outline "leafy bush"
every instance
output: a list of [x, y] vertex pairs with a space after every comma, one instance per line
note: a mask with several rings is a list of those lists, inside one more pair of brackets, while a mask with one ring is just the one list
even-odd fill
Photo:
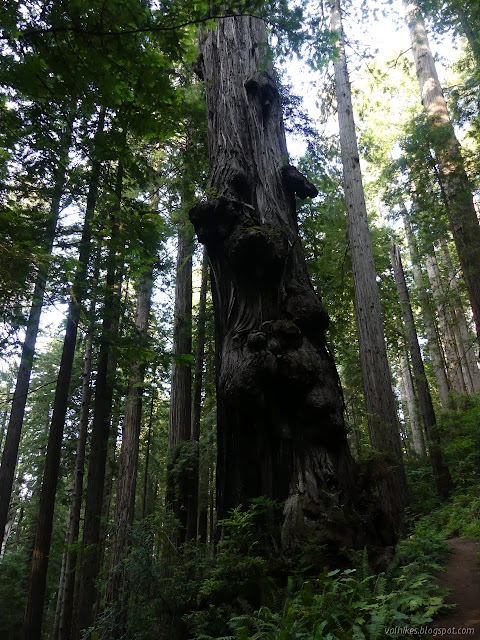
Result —
[[479, 398], [475, 396], [465, 396], [457, 399], [457, 404], [462, 403], [456, 409], [444, 413], [439, 420], [439, 426], [442, 437], [443, 449], [445, 460], [449, 467], [455, 485], [459, 487], [466, 487], [480, 484], [480, 405]]
[[452, 534], [467, 538], [472, 538], [480, 540], [480, 492], [478, 486], [473, 486], [466, 490], [457, 490], [451, 500], [429, 514], [421, 518], [417, 524], [417, 529], [425, 533], [428, 532], [435, 534], [448, 535]]
[[[444, 593], [437, 586], [434, 578], [447, 554], [447, 546], [440, 536], [418, 535], [399, 544], [395, 557], [386, 572], [376, 575], [368, 566], [366, 555], [356, 552], [356, 568], [325, 570], [314, 578], [304, 578], [311, 568], [305, 568], [303, 578], [299, 571], [283, 583], [270, 577], [270, 602], [266, 602], [264, 587], [262, 603], [253, 609], [248, 587], [249, 580], [256, 580], [260, 585], [272, 571], [271, 560], [258, 552], [252, 511], [235, 510], [225, 524], [228, 531], [215, 568], [199, 590], [209, 601], [207, 607], [187, 617], [195, 640], [356, 640], [373, 640], [385, 637], [385, 628], [422, 625], [428, 622], [442, 606]], [[290, 564], [284, 557], [283, 571]], [[237, 593], [237, 597], [232, 599], [232, 593]]]
[[228, 621], [233, 634], [231, 640], [298, 640], [377, 640], [385, 637], [385, 628], [423, 625], [432, 620], [433, 615], [442, 607], [444, 593], [436, 586], [433, 574], [441, 568], [437, 561], [445, 557], [445, 544], [439, 539], [426, 538], [407, 541], [399, 546], [396, 557], [386, 572], [376, 575], [369, 571], [365, 556], [357, 569], [325, 571], [316, 579], [306, 581], [300, 590], [286, 598], [283, 607], [276, 612], [264, 605], [252, 615], [239, 615]]
[[26, 594], [26, 590], [28, 571], [27, 557], [23, 550], [17, 551], [7, 551], [1, 560], [0, 565], [0, 637], [6, 639], [17, 637], [22, 626], [23, 616]]

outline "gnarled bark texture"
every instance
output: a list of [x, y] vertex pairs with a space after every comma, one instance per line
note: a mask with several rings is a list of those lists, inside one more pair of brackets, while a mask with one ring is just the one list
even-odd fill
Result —
[[[316, 196], [316, 188], [288, 163], [280, 99], [268, 53], [264, 23], [258, 18], [244, 16], [221, 19], [216, 31], [207, 30], [201, 37], [198, 69], [205, 82], [207, 107], [211, 197], [192, 209], [190, 215], [200, 241], [206, 245], [210, 263], [216, 327], [218, 456], [217, 469], [217, 508], [220, 519], [232, 508], [262, 494], [285, 502], [282, 524], [282, 542], [284, 546], [306, 539], [333, 545], [363, 545], [369, 535], [353, 519], [354, 479], [343, 419], [343, 401], [336, 369], [324, 337], [329, 318], [309, 279], [298, 233], [295, 211], [295, 193], [301, 198]], [[391, 531], [384, 531], [386, 541]]]

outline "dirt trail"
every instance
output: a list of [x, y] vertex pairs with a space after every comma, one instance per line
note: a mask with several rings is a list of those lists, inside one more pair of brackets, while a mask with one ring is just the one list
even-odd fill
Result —
[[425, 637], [433, 637], [458, 640], [462, 637], [480, 639], [480, 543], [474, 540], [455, 538], [449, 541], [453, 550], [447, 565], [447, 571], [439, 576], [439, 582], [441, 586], [453, 590], [446, 600], [447, 603], [456, 603], [456, 607], [442, 615], [429, 625], [429, 633]]

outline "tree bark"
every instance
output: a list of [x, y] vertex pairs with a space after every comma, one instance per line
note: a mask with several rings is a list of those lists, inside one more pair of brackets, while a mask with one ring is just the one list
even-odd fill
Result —
[[199, 471], [200, 451], [199, 447], [200, 437], [200, 429], [202, 402], [203, 375], [205, 348], [206, 326], [206, 302], [208, 278], [208, 254], [204, 246], [202, 261], [201, 281], [197, 319], [196, 323], [197, 331], [195, 353], [194, 381], [193, 388], [192, 417], [192, 428], [191, 439], [193, 443], [196, 443], [196, 454], [194, 462], [195, 468], [192, 475], [194, 485], [192, 488], [192, 499], [196, 500], [196, 504], [192, 504], [192, 514], [196, 514], [196, 534], [198, 537], [200, 516], [199, 509], [200, 500], [199, 496], [200, 484]]
[[73, 636], [79, 640], [82, 630], [92, 625], [97, 591], [95, 582], [100, 568], [101, 556], [100, 531], [105, 482], [105, 478], [117, 357], [115, 349], [115, 342], [118, 336], [121, 301], [121, 289], [123, 274], [124, 250], [118, 214], [120, 209], [123, 175], [123, 166], [119, 161], [116, 180], [116, 204], [118, 211], [112, 213], [112, 228], [108, 256], [101, 338], [95, 389], [94, 409], [85, 504], [84, 525], [80, 566], [79, 590]]
[[[288, 163], [280, 97], [266, 44], [267, 38], [263, 20], [250, 16], [221, 18], [216, 31], [208, 30], [201, 35], [198, 71], [205, 80], [211, 196], [190, 211], [199, 240], [206, 245], [210, 263], [216, 330], [217, 424], [217, 515], [223, 519], [237, 505], [247, 506], [251, 499], [262, 495], [284, 502], [280, 539], [285, 547], [304, 539], [339, 546], [364, 546], [366, 531], [360, 532], [353, 504], [355, 483], [343, 419], [343, 404], [339, 380], [324, 334], [329, 318], [309, 280], [295, 215], [295, 193], [303, 198], [317, 195], [316, 188]], [[327, 515], [335, 510], [344, 525], [334, 524]]]
[[355, 308], [362, 376], [371, 443], [374, 448], [390, 456], [393, 470], [388, 477], [379, 482], [378, 491], [384, 509], [390, 513], [397, 527], [401, 528], [406, 500], [406, 484], [396, 408], [387, 355], [375, 269], [364, 194], [345, 51], [345, 44], [339, 0], [330, 0], [331, 16], [331, 27], [337, 34], [337, 55], [334, 62], [336, 91], [348, 226], [348, 230], [355, 292]]
[[430, 48], [423, 18], [416, 0], [403, 0], [406, 13], [406, 19], [411, 38], [417, 76], [419, 83], [422, 101], [426, 113], [430, 118], [432, 126], [437, 130], [436, 156], [445, 194], [448, 204], [446, 208], [454, 241], [471, 303], [478, 341], [480, 345], [480, 227], [473, 204], [472, 189], [465, 170], [460, 145], [455, 135]]
[[452, 305], [452, 320], [458, 349], [461, 356], [466, 385], [469, 393], [476, 393], [480, 391], [480, 374], [475, 353], [474, 345], [471, 339], [465, 314], [461, 299], [455, 271], [453, 267], [446, 239], [442, 236], [440, 239], [440, 244], [443, 260], [446, 270], [448, 281], [448, 297]]
[[[76, 344], [77, 331], [81, 313], [81, 308], [86, 290], [87, 270], [91, 252], [91, 224], [96, 204], [100, 172], [100, 161], [93, 160], [89, 188], [87, 197], [85, 218], [79, 252], [78, 266], [72, 288], [73, 292], [69, 305], [66, 329], [56, 389], [41, 491], [30, 577], [29, 588], [25, 612], [23, 632], [24, 640], [40, 640], [48, 563], [48, 555], [50, 547], [57, 484], [65, 419], [67, 410], [69, 390]], [[100, 110], [97, 128], [97, 138], [103, 130], [105, 112]]]
[[132, 363], [128, 386], [124, 418], [122, 430], [122, 442], [120, 455], [116, 488], [116, 498], [114, 515], [115, 535], [110, 558], [110, 577], [107, 592], [107, 600], [112, 602], [121, 596], [119, 573], [115, 569], [125, 554], [127, 530], [134, 520], [135, 497], [138, 465], [139, 442], [142, 410], [142, 401], [146, 363], [142, 348], [147, 340], [153, 283], [153, 265], [146, 268], [146, 273], [140, 276], [137, 286], [136, 307], [134, 323], [138, 344], [139, 358]]
[[436, 418], [425, 372], [408, 291], [406, 284], [401, 257], [398, 245], [392, 243], [390, 252], [401, 308], [413, 370], [413, 375], [426, 435], [432, 467], [439, 495], [443, 498], [447, 497], [452, 487], [452, 483], [448, 469], [443, 462], [441, 449], [440, 437], [437, 430]]
[[441, 281], [440, 273], [433, 248], [432, 246], [431, 254], [426, 256], [425, 261], [427, 272], [431, 287], [433, 297], [435, 302], [440, 331], [444, 348], [447, 368], [452, 386], [452, 390], [458, 395], [466, 395], [466, 389], [454, 335], [447, 317], [446, 308], [447, 304]]
[[[192, 428], [192, 379], [191, 364], [187, 359], [192, 355], [192, 274], [193, 230], [188, 222], [180, 222], [177, 237], [178, 246], [177, 251], [173, 338], [170, 410], [169, 415], [166, 508], [171, 511], [179, 525], [179, 531], [170, 540], [177, 545], [196, 536], [198, 502], [193, 495], [194, 488], [198, 490], [198, 481], [194, 483], [195, 459], [198, 454], [198, 445], [191, 442]], [[196, 469], [198, 475], [198, 463]]]
[[[48, 274], [48, 266], [41, 265], [36, 279], [21, 357], [7, 430], [0, 468], [0, 540], [3, 540], [11, 495], [26, 404], [28, 394], [36, 341], [40, 320]], [[62, 195], [64, 190], [66, 170], [68, 163], [68, 152], [71, 140], [71, 120], [67, 125], [60, 144], [60, 151], [58, 163], [54, 178], [50, 209], [45, 231], [45, 251], [47, 255], [51, 255], [59, 215]]]
[[62, 567], [57, 602], [54, 630], [52, 636], [53, 640], [70, 640], [76, 565], [77, 557], [76, 547], [79, 532], [83, 485], [85, 452], [88, 430], [88, 426], [91, 392], [90, 382], [92, 363], [92, 325], [86, 337], [84, 355], [84, 365], [82, 387], [82, 396], [75, 461], [67, 526], [66, 546], [62, 560]]
[[418, 401], [415, 392], [411, 373], [407, 356], [403, 354], [400, 358], [401, 375], [407, 412], [412, 438], [412, 443], [411, 450], [416, 457], [420, 458], [424, 458], [426, 453], [420, 418], [420, 410], [418, 406]]
[[[145, 460], [145, 466], [143, 482], [142, 503], [141, 518], [143, 521], [149, 512], [147, 509], [147, 499], [148, 483], [149, 471], [150, 453], [152, 436], [153, 422], [153, 417], [155, 398], [155, 388], [152, 386], [149, 416]], [[153, 375], [153, 379], [155, 379], [155, 369]]]
[[450, 404], [449, 392], [450, 394], [449, 382], [446, 373], [443, 355], [437, 332], [434, 314], [426, 289], [424, 275], [419, 260], [418, 250], [416, 242], [406, 210], [402, 214], [412, 265], [412, 269], [415, 283], [422, 312], [422, 317], [424, 324], [428, 351], [432, 362], [440, 403], [443, 409], [447, 409]]

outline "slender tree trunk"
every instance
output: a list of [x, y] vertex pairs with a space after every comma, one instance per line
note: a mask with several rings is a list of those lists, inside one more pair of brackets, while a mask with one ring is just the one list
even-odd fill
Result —
[[440, 239], [440, 243], [444, 266], [445, 264], [448, 280], [448, 297], [453, 307], [452, 314], [453, 325], [458, 348], [461, 355], [463, 368], [465, 376], [465, 381], [470, 393], [476, 393], [480, 391], [480, 374], [475, 353], [474, 345], [471, 340], [467, 322], [463, 306], [461, 300], [459, 288], [449, 252], [447, 243], [443, 235]]
[[420, 418], [420, 411], [414, 389], [413, 381], [407, 357], [403, 354], [400, 359], [401, 375], [407, 411], [412, 437], [412, 444], [411, 448], [416, 457], [423, 458], [426, 454]]
[[[400, 366], [398, 380], [398, 385], [400, 393], [402, 409], [405, 423], [405, 428], [402, 427], [404, 433], [405, 431], [407, 423], [410, 417], [409, 400], [405, 384], [403, 360], [406, 356], [402, 356], [399, 366]], [[413, 450], [412, 436], [410, 431], [405, 441], [404, 452], [409, 459]], [[413, 389], [413, 381], [412, 383], [412, 391]]]
[[[30, 310], [16, 383], [0, 468], [0, 540], [3, 539], [12, 489], [19, 446], [35, 351], [35, 347], [47, 280], [48, 266], [40, 266], [36, 280]], [[66, 168], [68, 164], [68, 151], [71, 139], [70, 122], [61, 142], [61, 150], [55, 176], [49, 215], [45, 231], [45, 251], [49, 256], [52, 251], [65, 181]]]
[[119, 161], [116, 182], [116, 198], [118, 210], [112, 217], [112, 228], [108, 256], [101, 338], [95, 389], [94, 412], [88, 470], [81, 560], [77, 609], [74, 624], [76, 628], [73, 636], [78, 639], [82, 630], [90, 626], [93, 621], [97, 590], [95, 582], [100, 568], [101, 557], [100, 530], [105, 484], [105, 477], [110, 431], [116, 364], [115, 340], [118, 336], [120, 315], [124, 252], [119, 219], [123, 172], [123, 166]]
[[425, 262], [434, 300], [436, 305], [438, 321], [446, 358], [447, 367], [453, 391], [458, 395], [466, 395], [466, 389], [454, 335], [446, 314], [446, 300], [441, 281], [440, 274], [433, 247], [432, 248], [432, 253], [425, 258]]
[[472, 309], [478, 341], [480, 345], [480, 227], [473, 204], [472, 189], [465, 171], [460, 145], [456, 138], [438, 77], [433, 57], [430, 48], [423, 18], [416, 0], [403, 0], [406, 12], [406, 19], [410, 32], [412, 46], [423, 105], [426, 113], [431, 119], [432, 125], [438, 129], [436, 156], [446, 198], [448, 202], [447, 211], [453, 238], [456, 246]]
[[396, 282], [412, 365], [415, 385], [417, 392], [427, 440], [433, 472], [435, 477], [436, 485], [439, 495], [443, 498], [447, 497], [452, 487], [452, 483], [448, 469], [443, 462], [441, 450], [441, 445], [436, 423], [436, 418], [425, 372], [410, 302], [408, 290], [406, 284], [401, 257], [398, 245], [392, 243], [390, 253]]
[[[75, 573], [77, 562], [77, 545], [80, 526], [86, 446], [87, 439], [91, 399], [91, 380], [94, 322], [96, 302], [96, 292], [91, 298], [89, 314], [90, 318], [88, 332], [85, 338], [81, 404], [75, 460], [70, 499], [65, 546], [63, 555], [54, 626], [52, 634], [52, 640], [70, 640], [72, 623], [75, 583]], [[101, 246], [98, 244], [94, 274], [92, 280], [94, 288], [98, 282]]]
[[20, 539], [22, 520], [23, 522], [24, 513], [25, 513], [23, 504], [20, 505], [20, 506], [17, 523], [14, 542], [12, 546], [12, 551], [16, 553], [18, 546]]
[[[197, 331], [195, 357], [192, 414], [192, 431], [191, 438], [193, 443], [199, 443], [200, 439], [200, 427], [202, 403], [203, 373], [205, 349], [206, 323], [206, 305], [208, 274], [208, 254], [204, 246], [202, 262], [201, 282], [197, 320]], [[193, 472], [193, 481], [197, 485], [192, 487], [192, 498], [197, 500], [196, 504], [192, 504], [192, 514], [196, 514], [196, 535], [198, 534], [199, 526], [199, 506], [200, 502], [199, 495], [200, 486], [199, 469], [199, 463], [200, 455], [199, 444], [197, 444], [196, 459], [194, 460], [195, 468]]]
[[198, 447], [191, 442], [192, 426], [192, 387], [191, 364], [186, 360], [192, 353], [192, 272], [193, 230], [188, 222], [182, 222], [179, 227], [176, 272], [173, 341], [173, 354], [168, 439], [168, 453], [166, 507], [170, 509], [180, 526], [178, 533], [174, 538], [175, 544], [179, 544], [196, 536], [197, 513], [192, 510], [198, 505], [193, 495], [194, 488], [198, 491], [198, 483], [193, 482], [193, 474], [195, 470], [195, 459], [198, 454]]
[[[77, 331], [81, 313], [81, 308], [86, 290], [87, 270], [91, 252], [91, 223], [96, 203], [100, 171], [100, 162], [95, 160], [92, 166], [84, 225], [81, 238], [78, 265], [74, 280], [72, 297], [69, 305], [66, 330], [55, 395], [52, 419], [50, 428], [36, 530], [23, 632], [24, 640], [40, 640], [48, 563], [57, 485], [64, 426], [68, 402], [69, 389], [76, 344]], [[103, 130], [105, 113], [102, 109], [99, 115], [97, 130], [97, 137]]]
[[[264, 496], [285, 502], [281, 535], [284, 547], [306, 539], [333, 545], [364, 544], [353, 505], [355, 485], [343, 418], [343, 404], [339, 380], [324, 334], [329, 318], [309, 279], [296, 221], [295, 193], [303, 198], [317, 195], [316, 188], [288, 163], [280, 99], [266, 44], [267, 38], [263, 20], [250, 16], [222, 18], [216, 31], [208, 30], [201, 35], [199, 70], [205, 80], [211, 191], [218, 195], [200, 203], [189, 212], [200, 241], [206, 245], [210, 263], [216, 328], [217, 424], [217, 514], [222, 518], [237, 505], [247, 505], [253, 497]], [[349, 525], [341, 529], [328, 523], [331, 510], [343, 514]]]
[[[141, 517], [142, 521], [145, 518], [149, 511], [147, 511], [147, 500], [148, 484], [149, 470], [150, 454], [152, 435], [154, 406], [155, 398], [155, 388], [152, 388], [148, 426], [148, 429], [145, 458], [145, 466], [143, 482], [142, 504]], [[155, 379], [155, 370], [153, 373], [153, 379]]]
[[427, 341], [427, 347], [432, 363], [435, 376], [440, 403], [443, 409], [447, 409], [450, 404], [449, 391], [450, 393], [449, 382], [446, 373], [443, 355], [437, 332], [434, 314], [426, 289], [424, 276], [422, 270], [419, 260], [417, 244], [409, 221], [406, 209], [403, 214], [403, 221], [406, 232], [407, 240], [412, 263], [412, 269], [420, 303]]
[[[0, 450], [2, 450], [3, 446], [3, 441], [5, 436], [8, 416], [9, 415], [8, 408], [6, 408], [3, 412], [1, 423], [0, 434]], [[5, 401], [6, 404], [10, 402], [8, 395], [9, 392], [7, 392], [7, 398]]]
[[116, 488], [116, 497], [114, 517], [115, 529], [115, 537], [110, 559], [110, 578], [107, 591], [107, 600], [111, 602], [122, 596], [120, 585], [120, 574], [115, 569], [124, 556], [126, 544], [127, 529], [133, 523], [134, 514], [140, 431], [142, 411], [142, 401], [146, 363], [142, 348], [147, 339], [153, 282], [153, 265], [139, 279], [137, 288], [135, 319], [134, 321], [139, 353], [138, 358], [132, 365], [129, 379], [122, 433], [122, 441]]
[[334, 62], [335, 74], [335, 88], [337, 100], [340, 136], [349, 236], [355, 292], [355, 309], [364, 392], [368, 417], [371, 443], [374, 448], [389, 455], [393, 465], [391, 474], [379, 483], [378, 491], [384, 509], [390, 513], [397, 527], [401, 528], [406, 498], [406, 483], [404, 471], [398, 421], [388, 362], [373, 255], [363, 188], [345, 51], [344, 37], [339, 0], [330, 0], [332, 29], [338, 34], [337, 47], [337, 56]]
[[87, 336], [85, 345], [81, 411], [80, 415], [74, 474], [72, 485], [69, 514], [67, 524], [67, 535], [63, 576], [60, 582], [57, 607], [58, 615], [58, 633], [53, 637], [62, 640], [70, 640], [73, 609], [73, 603], [75, 583], [75, 571], [77, 560], [77, 553], [76, 548], [79, 532], [83, 487], [85, 452], [88, 430], [88, 425], [91, 394], [90, 382], [92, 363], [92, 335], [90, 331]]

